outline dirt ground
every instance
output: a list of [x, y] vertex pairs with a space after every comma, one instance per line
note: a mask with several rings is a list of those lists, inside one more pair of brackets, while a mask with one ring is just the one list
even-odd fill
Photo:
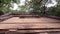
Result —
[[0, 22], [0, 29], [4, 29], [13, 28], [60, 28], [60, 20], [53, 19], [44, 17], [38, 18], [21, 18], [17, 17], [13, 17], [9, 19], [2, 22]]

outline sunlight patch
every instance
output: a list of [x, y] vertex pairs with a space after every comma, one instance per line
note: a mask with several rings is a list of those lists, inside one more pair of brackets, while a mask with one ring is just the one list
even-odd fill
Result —
[[46, 4], [45, 6], [47, 7], [51, 7], [57, 5], [57, 4], [56, 0], [50, 0], [53, 2], [49, 3], [51, 1], [49, 0]]
[[18, 10], [19, 9], [18, 5], [19, 6], [25, 5], [25, 0], [20, 0], [20, 3], [19, 4], [15, 3], [12, 3], [12, 8], [9, 8], [13, 10]]

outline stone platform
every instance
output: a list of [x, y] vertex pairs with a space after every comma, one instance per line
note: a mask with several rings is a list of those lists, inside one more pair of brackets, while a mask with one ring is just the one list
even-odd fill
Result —
[[[7, 29], [8, 31], [16, 31], [16, 32], [20, 32], [21, 33], [21, 32], [24, 32], [25, 33], [27, 32], [29, 33], [29, 32], [56, 32], [56, 31], [59, 31], [60, 32], [60, 20], [52, 19], [51, 18], [41, 17], [40, 18], [19, 18], [19, 17], [13, 17], [7, 20], [0, 22], [0, 31], [2, 29], [4, 30], [4, 29]], [[28, 32], [28, 31], [30, 31]]]

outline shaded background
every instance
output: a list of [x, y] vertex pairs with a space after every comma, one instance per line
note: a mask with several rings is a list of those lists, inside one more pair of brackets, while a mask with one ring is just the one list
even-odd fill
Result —
[[7, 13], [20, 14], [35, 14], [42, 15], [46, 15], [59, 16], [60, 18], [60, 0], [0, 0], [0, 15], [2, 15]]

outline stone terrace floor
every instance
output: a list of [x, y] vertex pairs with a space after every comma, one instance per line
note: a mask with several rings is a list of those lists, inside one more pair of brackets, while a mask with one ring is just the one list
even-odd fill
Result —
[[53, 19], [44, 17], [36, 18], [21, 18], [17, 17], [13, 17], [9, 19], [2, 22], [0, 22], [0, 29], [4, 29], [15, 28], [60, 28], [60, 20]]

